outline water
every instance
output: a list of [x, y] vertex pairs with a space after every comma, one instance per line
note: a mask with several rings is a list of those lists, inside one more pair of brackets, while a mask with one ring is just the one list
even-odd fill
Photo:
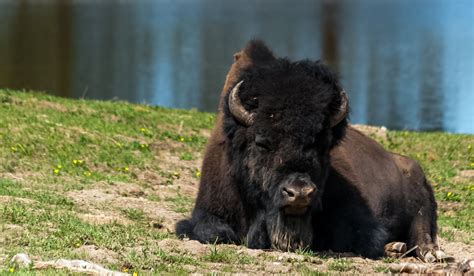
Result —
[[340, 72], [344, 86], [350, 97], [352, 122], [385, 126], [396, 129], [437, 130], [474, 134], [474, 0], [364, 0], [360, 1], [246, 0], [233, 1], [211, 0], [115, 1], [41, 1], [0, 0], [0, 87], [4, 88], [41, 90], [65, 97], [79, 98], [110, 99], [116, 98], [134, 102], [180, 108], [195, 108], [206, 111], [216, 111], [219, 94], [233, 55], [251, 38], [258, 37], [264, 39], [278, 56], [287, 56], [293, 59], [322, 59]]

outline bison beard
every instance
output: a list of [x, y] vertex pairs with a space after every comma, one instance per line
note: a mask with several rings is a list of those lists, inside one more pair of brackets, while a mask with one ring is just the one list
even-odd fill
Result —
[[293, 251], [297, 249], [328, 250], [339, 252], [352, 252], [371, 258], [383, 256], [384, 247], [393, 254], [403, 254], [398, 251], [417, 246], [416, 255], [428, 261], [442, 258], [436, 243], [436, 204], [432, 190], [419, 165], [409, 158], [388, 152], [375, 142], [347, 125], [348, 99], [336, 75], [322, 63], [305, 60], [296, 62], [278, 58], [260, 41], [251, 41], [242, 51], [234, 55], [235, 61], [228, 74], [221, 96], [216, 124], [208, 144], [203, 163], [199, 191], [191, 218], [177, 222], [176, 234], [207, 243], [245, 243], [251, 248], [270, 248]]
[[309, 213], [302, 216], [290, 216], [278, 211], [273, 211], [258, 219], [255, 222], [251, 227], [247, 236], [247, 245], [251, 248], [271, 248], [286, 251], [294, 251], [298, 249], [307, 249], [311, 247], [313, 233], [311, 223], [311, 216]]

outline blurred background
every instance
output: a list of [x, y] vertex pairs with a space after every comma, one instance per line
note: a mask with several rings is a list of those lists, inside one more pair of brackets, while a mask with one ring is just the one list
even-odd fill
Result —
[[321, 59], [339, 72], [351, 103], [351, 122], [383, 126], [393, 129], [436, 130], [460, 133], [474, 133], [474, 0], [311, 0], [245, 0], [233, 1], [215, 0], [45, 1], [0, 0], [0, 88], [41, 90], [55, 95], [74, 98], [117, 99], [176, 108], [194, 108], [215, 113], [219, 95], [234, 53], [241, 49], [250, 38], [261, 38], [280, 56], [286, 56], [292, 59]]

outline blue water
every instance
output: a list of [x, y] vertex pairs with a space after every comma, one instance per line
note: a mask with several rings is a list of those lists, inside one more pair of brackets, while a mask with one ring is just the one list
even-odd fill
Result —
[[395, 129], [434, 130], [474, 134], [474, 1], [466, 0], [371, 0], [353, 1], [251, 0], [233, 1], [211, 0], [116, 1], [5, 1], [0, 1], [0, 87], [44, 90], [56, 95], [75, 98], [118, 99], [177, 108], [194, 108], [207, 111], [216, 111], [219, 94], [233, 56], [250, 38], [259, 37], [266, 41], [276, 54], [294, 59], [321, 59], [340, 72], [344, 86], [350, 97], [351, 122], [384, 126]]

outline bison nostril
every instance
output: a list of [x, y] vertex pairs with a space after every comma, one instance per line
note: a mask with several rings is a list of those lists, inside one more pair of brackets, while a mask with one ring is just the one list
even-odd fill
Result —
[[294, 198], [295, 196], [295, 191], [290, 188], [288, 188], [284, 187], [283, 189], [282, 187], [283, 195], [289, 198], [290, 199]]
[[303, 190], [303, 194], [306, 196], [310, 196], [315, 192], [315, 188], [311, 187], [310, 188], [304, 189]]

